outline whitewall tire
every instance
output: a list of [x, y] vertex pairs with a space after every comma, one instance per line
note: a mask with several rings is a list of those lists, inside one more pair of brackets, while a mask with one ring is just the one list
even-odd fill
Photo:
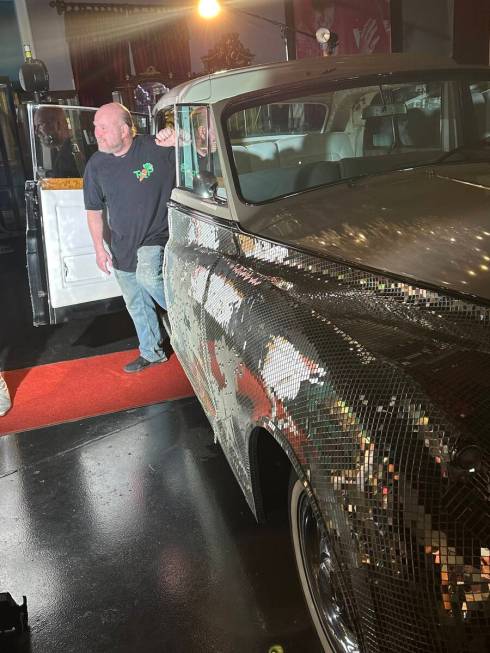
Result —
[[296, 477], [292, 477], [290, 482], [289, 501], [289, 513], [292, 542], [301, 586], [314, 625], [325, 653], [359, 653], [359, 648], [354, 632], [341, 608], [342, 603], [336, 596], [334, 574], [338, 574], [337, 569], [321, 525], [317, 521], [306, 489]]

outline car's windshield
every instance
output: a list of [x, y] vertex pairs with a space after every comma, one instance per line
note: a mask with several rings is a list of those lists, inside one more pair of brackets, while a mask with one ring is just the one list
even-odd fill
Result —
[[329, 90], [321, 93], [311, 93], [266, 104], [260, 102], [234, 112], [227, 118], [227, 127], [240, 195], [249, 202], [258, 203], [323, 185], [335, 183], [361, 176], [427, 164], [440, 160], [447, 153], [470, 144], [482, 143], [490, 134], [490, 81], [452, 79], [445, 76], [439, 80], [432, 77], [427, 80], [394, 82]]

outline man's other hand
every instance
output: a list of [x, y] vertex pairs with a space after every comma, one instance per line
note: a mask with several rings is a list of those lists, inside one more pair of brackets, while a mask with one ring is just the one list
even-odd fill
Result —
[[101, 249], [96, 251], [96, 264], [105, 274], [110, 275], [110, 268], [112, 268], [112, 257], [105, 249]]
[[158, 132], [155, 138], [155, 142], [158, 146], [169, 147], [175, 147], [176, 141], [175, 130], [171, 127], [166, 127]]

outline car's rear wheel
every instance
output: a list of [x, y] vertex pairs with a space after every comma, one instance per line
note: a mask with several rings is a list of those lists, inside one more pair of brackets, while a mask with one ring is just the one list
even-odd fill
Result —
[[289, 493], [289, 511], [292, 540], [299, 576], [306, 602], [321, 643], [326, 653], [357, 653], [359, 649], [356, 637], [347, 617], [344, 602], [340, 596], [339, 573], [323, 528], [318, 522], [304, 486], [296, 477], [291, 477]]

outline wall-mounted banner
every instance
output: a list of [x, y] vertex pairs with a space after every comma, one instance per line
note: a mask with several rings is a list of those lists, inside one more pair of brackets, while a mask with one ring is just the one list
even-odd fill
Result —
[[[338, 42], [333, 54], [352, 54], [389, 53], [391, 49], [391, 41], [390, 4], [389, 0], [294, 0], [295, 27], [299, 30], [315, 34], [320, 27], [327, 27], [338, 36]], [[312, 39], [297, 32], [296, 37], [296, 52], [298, 58], [322, 55], [320, 46]]]

